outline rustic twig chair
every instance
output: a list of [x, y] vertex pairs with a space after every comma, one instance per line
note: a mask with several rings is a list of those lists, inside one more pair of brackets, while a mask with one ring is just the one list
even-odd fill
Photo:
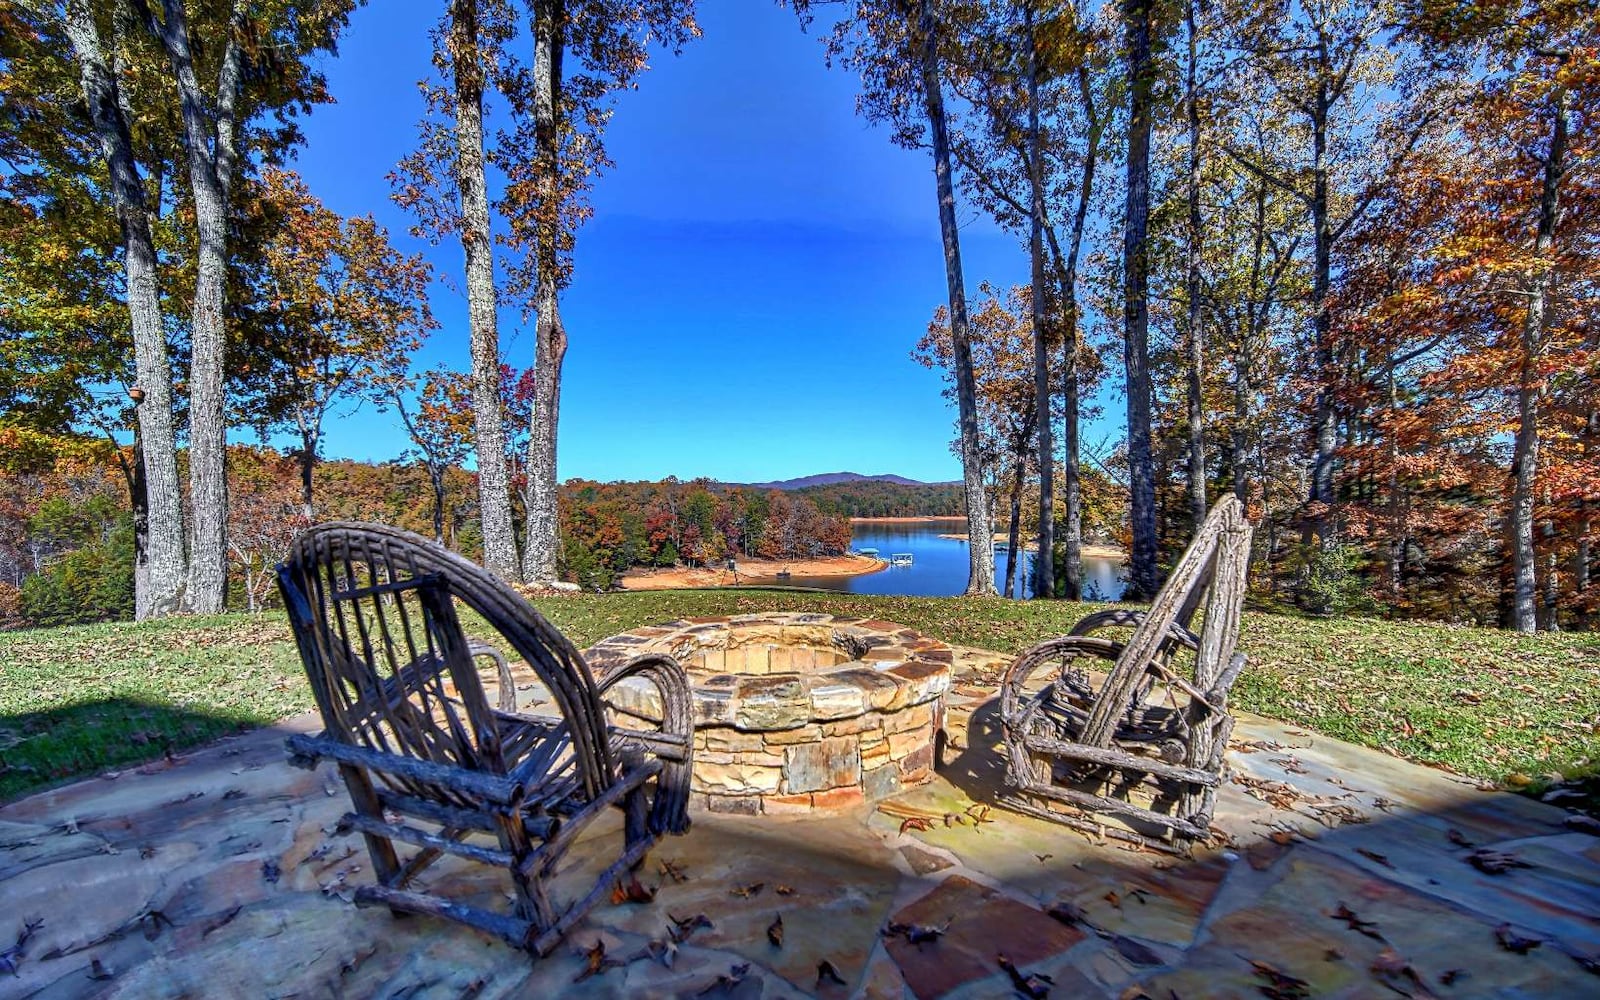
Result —
[[[1230, 495], [1215, 505], [1147, 613], [1118, 609], [1095, 613], [1081, 620], [1069, 635], [1045, 641], [1023, 652], [1009, 668], [1001, 692], [1001, 715], [1007, 763], [1005, 805], [1089, 832], [1179, 853], [1207, 839], [1232, 719], [1227, 710], [1227, 694], [1246, 662], [1235, 650], [1252, 532], [1239, 501]], [[1125, 643], [1090, 633], [1113, 626], [1133, 627]], [[1089, 669], [1110, 662], [1104, 682], [1095, 690]], [[1198, 635], [1188, 627], [1203, 604], [1204, 618]], [[1192, 659], [1192, 671], [1179, 663]]]
[[[291, 763], [310, 768], [327, 759], [337, 764], [354, 806], [340, 826], [364, 834], [377, 881], [356, 891], [355, 903], [456, 919], [544, 956], [647, 852], [661, 834], [685, 832], [692, 751], [691, 704], [685, 673], [670, 656], [642, 656], [615, 666], [597, 682], [576, 648], [522, 598], [487, 571], [414, 534], [376, 525], [330, 522], [299, 536], [287, 561], [278, 568], [279, 583], [325, 731], [288, 738]], [[509, 870], [515, 893], [510, 915], [409, 889], [407, 884], [445, 853]], [[551, 886], [579, 833], [612, 806], [623, 811], [624, 841], [619, 856], [571, 902], [558, 906]], [[537, 675], [558, 710], [547, 716], [518, 714], [509, 666], [495, 647], [467, 641], [456, 616], [457, 602], [477, 613]], [[662, 721], [656, 731], [613, 726], [604, 699], [612, 685], [629, 678], [652, 684], [660, 691]], [[499, 708], [490, 708], [473, 656], [492, 656], [499, 667]], [[395, 849], [397, 840], [420, 849], [403, 862]]]

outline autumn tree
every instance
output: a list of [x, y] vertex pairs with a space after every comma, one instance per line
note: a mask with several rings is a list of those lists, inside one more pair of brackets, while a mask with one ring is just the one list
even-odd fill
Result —
[[[1008, 597], [1021, 593], [1017, 577], [1023, 566], [1020, 557], [1022, 496], [1031, 476], [1038, 474], [1035, 427], [1050, 416], [1037, 410], [1036, 363], [1034, 323], [1037, 319], [1030, 286], [1017, 286], [1002, 294], [986, 283], [979, 287], [983, 298], [972, 318], [971, 339], [982, 442], [987, 467], [1007, 474], [1006, 494], [1009, 502], [1008, 557], [1002, 593]], [[947, 309], [941, 305], [912, 356], [921, 364], [942, 371], [947, 383], [946, 396], [954, 395], [954, 348]], [[1058, 386], [1052, 380], [1043, 395], [1048, 406]]]
[[[446, 478], [449, 472], [463, 463], [472, 450], [475, 397], [459, 373], [437, 368], [424, 372], [413, 384], [403, 383], [394, 387], [391, 400], [412, 445], [404, 457], [426, 469], [433, 496], [432, 522], [436, 542], [445, 543]], [[406, 398], [414, 390], [414, 401]]]
[[[1079, 270], [1101, 163], [1111, 88], [1115, 86], [1109, 25], [1083, 4], [1055, 0], [993, 5], [986, 18], [965, 33], [949, 65], [950, 81], [964, 111], [952, 120], [951, 145], [966, 193], [1002, 226], [1024, 238], [1029, 253], [1036, 332], [1034, 374], [1036, 395], [1056, 378], [1046, 352], [1053, 346], [1060, 351], [1063, 457], [1061, 538], [1064, 557], [1057, 568], [1052, 560], [1041, 560], [1040, 589], [1059, 568], [1065, 596], [1076, 600], [1081, 591], [1080, 409], [1098, 371], [1098, 359], [1086, 348], [1079, 297]], [[1042, 515], [1055, 507], [1053, 475], [1039, 482], [1039, 522], [1054, 540], [1054, 519]], [[1039, 427], [1035, 465], [1053, 465], [1054, 441], [1048, 427]]]
[[272, 233], [261, 249], [263, 260], [255, 306], [272, 348], [270, 367], [251, 373], [253, 417], [264, 438], [276, 426], [287, 425], [297, 436], [302, 511], [308, 522], [314, 519], [313, 470], [319, 458], [324, 422], [340, 404], [387, 406], [392, 380], [435, 324], [426, 299], [432, 271], [420, 255], [403, 255], [392, 248], [386, 231], [370, 215], [346, 219], [326, 208], [294, 173], [271, 168], [265, 174], [260, 206]]

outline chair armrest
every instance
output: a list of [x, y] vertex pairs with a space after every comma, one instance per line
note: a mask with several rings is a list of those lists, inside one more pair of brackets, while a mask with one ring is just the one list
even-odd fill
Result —
[[426, 783], [459, 789], [501, 805], [513, 804], [521, 793], [521, 783], [485, 773], [343, 743], [322, 735], [294, 734], [285, 740], [292, 765], [310, 769], [326, 758], [342, 765], [362, 767]]
[[[1089, 614], [1075, 624], [1069, 634], [1073, 636], [1087, 636], [1100, 629], [1111, 627], [1137, 627], [1143, 623], [1147, 615], [1145, 611], [1122, 609], [1110, 609]], [[1175, 622], [1169, 628], [1163, 647], [1175, 644], [1194, 651], [1198, 649], [1199, 643], [1198, 635], [1183, 625]]]
[[469, 655], [475, 658], [486, 655], [497, 664], [499, 690], [498, 705], [499, 710], [506, 713], [515, 713], [516, 709], [515, 685], [507, 658], [498, 648], [491, 644], [477, 640], [471, 640], [468, 644]]

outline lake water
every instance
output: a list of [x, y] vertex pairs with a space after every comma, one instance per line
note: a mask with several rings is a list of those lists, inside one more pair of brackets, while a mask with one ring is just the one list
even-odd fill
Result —
[[[875, 573], [850, 577], [794, 577], [787, 581], [788, 586], [822, 588], [870, 595], [955, 596], [965, 591], [969, 570], [965, 519], [955, 518], [905, 523], [853, 522], [853, 549], [875, 548], [883, 560], [895, 553], [910, 553], [914, 559], [910, 566], [892, 566]], [[1107, 600], [1116, 600], [1124, 590], [1122, 563], [1114, 559], [1084, 557], [1082, 561], [1085, 594]], [[1003, 592], [1007, 551], [995, 548], [997, 589]], [[1025, 591], [1032, 554], [1027, 554], [1019, 571], [1019, 588]], [[940, 538], [940, 534], [961, 534], [961, 539]]]

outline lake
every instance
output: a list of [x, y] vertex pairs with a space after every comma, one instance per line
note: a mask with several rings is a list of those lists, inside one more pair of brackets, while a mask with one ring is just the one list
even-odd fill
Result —
[[[892, 566], [875, 573], [850, 577], [792, 577], [786, 585], [837, 590], [852, 593], [889, 596], [952, 596], [964, 593], [970, 568], [966, 539], [940, 538], [940, 534], [962, 534], [966, 531], [965, 519], [953, 518], [911, 522], [853, 522], [852, 548], [875, 548], [884, 560], [894, 553], [910, 553], [914, 559], [910, 566]], [[1085, 595], [1113, 601], [1123, 593], [1123, 565], [1116, 559], [1085, 557], [1082, 561]], [[997, 589], [1003, 592], [1007, 552], [999, 548], [995, 549]], [[1027, 590], [1027, 571], [1033, 557], [1029, 553], [1019, 571], [1019, 589]]]

